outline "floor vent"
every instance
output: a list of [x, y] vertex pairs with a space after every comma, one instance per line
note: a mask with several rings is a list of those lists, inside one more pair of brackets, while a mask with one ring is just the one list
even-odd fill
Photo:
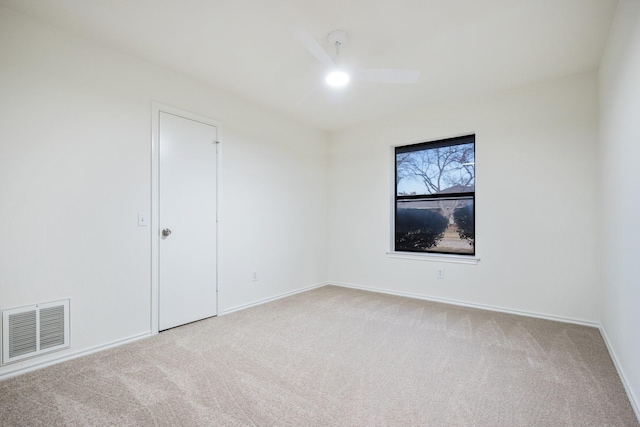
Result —
[[59, 301], [2, 310], [2, 365], [53, 351], [69, 347], [69, 311], [70, 299]]

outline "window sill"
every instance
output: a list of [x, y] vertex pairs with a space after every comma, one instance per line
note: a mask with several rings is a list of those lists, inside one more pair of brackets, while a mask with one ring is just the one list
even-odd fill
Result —
[[473, 256], [439, 254], [425, 253], [399, 252], [386, 252], [387, 256], [391, 258], [414, 260], [437, 262], [442, 262], [462, 264], [477, 265], [480, 260], [480, 258]]

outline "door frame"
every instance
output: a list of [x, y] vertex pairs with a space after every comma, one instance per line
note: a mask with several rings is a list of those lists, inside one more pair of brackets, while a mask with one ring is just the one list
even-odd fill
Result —
[[216, 127], [217, 133], [216, 156], [216, 258], [215, 262], [216, 268], [216, 313], [218, 313], [219, 261], [220, 257], [219, 246], [219, 224], [220, 176], [222, 129], [222, 123], [217, 120], [167, 105], [152, 101], [152, 116], [151, 120], [152, 128], [151, 155], [151, 211], [150, 220], [151, 242], [151, 310], [150, 326], [152, 336], [158, 334], [159, 330], [159, 248], [160, 240], [159, 217], [159, 195], [160, 185], [159, 180], [160, 158], [159, 154], [160, 120], [160, 112], [163, 112]]

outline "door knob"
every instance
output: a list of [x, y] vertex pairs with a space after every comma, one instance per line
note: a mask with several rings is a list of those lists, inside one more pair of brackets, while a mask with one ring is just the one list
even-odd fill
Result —
[[167, 237], [172, 233], [170, 229], [166, 228], [162, 230], [162, 235], [163, 237]]

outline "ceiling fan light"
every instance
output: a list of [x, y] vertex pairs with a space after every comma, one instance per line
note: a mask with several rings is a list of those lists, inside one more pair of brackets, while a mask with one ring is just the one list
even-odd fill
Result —
[[340, 70], [336, 70], [329, 73], [326, 77], [326, 82], [329, 86], [336, 87], [340, 87], [344, 86], [348, 84], [350, 80], [350, 76], [345, 72]]

